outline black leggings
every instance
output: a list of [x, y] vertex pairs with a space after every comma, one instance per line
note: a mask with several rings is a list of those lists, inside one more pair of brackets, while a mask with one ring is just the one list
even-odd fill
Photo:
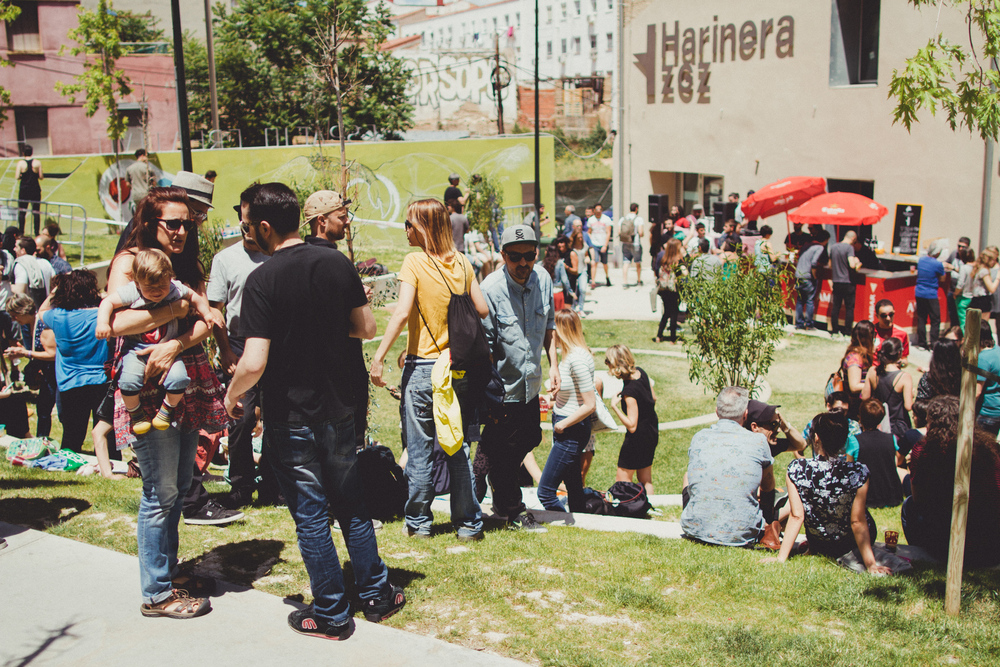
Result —
[[662, 336], [668, 320], [670, 320], [670, 341], [675, 342], [677, 338], [676, 334], [677, 330], [679, 313], [679, 294], [675, 291], [668, 290], [659, 292], [663, 307], [663, 313], [659, 325], [657, 335], [658, 339]]
[[107, 383], [92, 385], [86, 385], [60, 392], [58, 412], [59, 418], [63, 426], [63, 436], [62, 447], [77, 452], [82, 452], [82, 446], [86, 437], [88, 424], [92, 415], [94, 426], [98, 421], [96, 412], [107, 392]]

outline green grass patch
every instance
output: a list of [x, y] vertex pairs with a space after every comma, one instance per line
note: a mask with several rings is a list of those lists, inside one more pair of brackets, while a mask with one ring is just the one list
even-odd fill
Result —
[[[883, 579], [848, 573], [823, 557], [798, 557], [783, 565], [761, 563], [762, 552], [706, 546], [642, 535], [603, 533], [553, 526], [547, 534], [525, 535], [489, 524], [486, 541], [470, 545], [457, 544], [447, 516], [437, 516], [432, 540], [418, 541], [403, 537], [399, 521], [388, 523], [377, 538], [392, 580], [407, 587], [408, 608], [386, 622], [395, 627], [542, 665], [565, 666], [744, 665], [904, 666], [939, 664], [993, 665], [1000, 647], [1000, 571], [966, 572], [961, 617], [944, 615], [945, 568], [918, 563], [910, 575]], [[0, 461], [0, 519], [134, 555], [135, 523], [141, 486], [138, 480], [108, 480], [17, 468]], [[181, 558], [196, 562], [199, 571], [279, 596], [309, 601], [308, 580], [297, 548], [293, 522], [285, 508], [250, 507], [245, 521], [222, 527], [181, 526]], [[823, 408], [822, 386], [843, 352], [843, 344], [796, 336], [779, 352], [768, 379], [773, 389], [772, 400], [798, 429]], [[715, 399], [687, 381], [687, 361], [637, 353], [637, 361], [656, 382], [657, 412], [664, 422], [713, 411]], [[679, 493], [688, 445], [697, 428], [662, 432], [653, 471], [657, 493]], [[586, 321], [583, 326], [594, 348], [623, 341], [637, 350], [648, 349], [655, 323]], [[373, 426], [376, 437], [400, 454], [399, 403], [384, 390], [375, 389]], [[621, 435], [600, 434], [588, 485], [605, 489], [613, 482]], [[873, 510], [879, 528], [899, 528], [898, 508]], [[548, 433], [535, 455], [543, 466], [552, 442]], [[790, 455], [779, 456], [775, 469], [781, 485]], [[227, 486], [210, 482], [209, 493], [222, 496]], [[342, 558], [348, 558], [342, 537], [333, 533]], [[679, 508], [668, 508], [662, 520], [677, 520]], [[400, 382], [395, 366], [386, 373], [391, 384]], [[395, 343], [390, 360], [404, 347], [405, 338]], [[603, 367], [602, 353], [594, 361]]]

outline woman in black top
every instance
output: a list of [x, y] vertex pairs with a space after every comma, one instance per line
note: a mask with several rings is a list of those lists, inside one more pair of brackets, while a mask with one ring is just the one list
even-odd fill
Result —
[[912, 408], [913, 400], [912, 377], [898, 366], [902, 352], [902, 343], [897, 338], [890, 338], [884, 342], [878, 353], [878, 364], [869, 369], [860, 397], [862, 401], [872, 398], [888, 406], [891, 434], [902, 438], [911, 427], [909, 412]]
[[[635, 365], [634, 357], [626, 345], [614, 345], [607, 350], [605, 360], [611, 375], [622, 380], [624, 385], [621, 393], [613, 399], [612, 407], [627, 430], [618, 459], [616, 481], [633, 481], [633, 476], [644, 486], [647, 494], [653, 494], [652, 475], [651, 471], [658, 440], [658, 420], [655, 409], [656, 398], [646, 373]], [[625, 410], [620, 406], [624, 402]]]
[[16, 168], [16, 178], [19, 182], [18, 201], [18, 224], [20, 233], [24, 234], [26, 216], [30, 205], [34, 223], [34, 237], [40, 234], [40, 210], [41, 194], [40, 181], [44, 179], [41, 162], [33, 157], [33, 147], [25, 144], [22, 149], [22, 160], [18, 161]]

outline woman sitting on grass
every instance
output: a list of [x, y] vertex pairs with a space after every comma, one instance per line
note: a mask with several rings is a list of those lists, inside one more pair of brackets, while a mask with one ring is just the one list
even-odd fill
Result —
[[[636, 475], [648, 495], [654, 494], [651, 471], [658, 440], [658, 421], [655, 409], [656, 397], [646, 372], [637, 366], [633, 355], [627, 346], [618, 344], [611, 347], [606, 351], [605, 362], [611, 375], [623, 381], [623, 389], [614, 399], [612, 407], [627, 431], [619, 455], [616, 481], [631, 482]], [[626, 408], [622, 411], [621, 402]]]
[[841, 369], [844, 385], [843, 390], [849, 394], [850, 398], [847, 414], [850, 419], [856, 420], [867, 373], [873, 363], [874, 355], [874, 342], [876, 331], [873, 323], [867, 320], [862, 320], [853, 326], [851, 342], [846, 351], [841, 363]]
[[567, 511], [557, 496], [557, 489], [562, 482], [566, 485], [570, 513], [584, 511], [584, 499], [581, 466], [582, 453], [589, 440], [591, 432], [590, 417], [596, 406], [593, 356], [585, 340], [579, 315], [565, 307], [555, 315], [555, 330], [557, 342], [561, 350], [561, 361], [559, 365], [560, 383], [556, 395], [553, 419], [553, 444], [538, 486], [538, 499], [547, 510], [563, 512]]
[[874, 574], [890, 574], [892, 570], [876, 563], [872, 548], [875, 523], [865, 508], [869, 485], [869, 471], [864, 464], [842, 460], [837, 457], [847, 441], [847, 418], [841, 413], [828, 412], [817, 415], [813, 420], [812, 447], [818, 458], [793, 460], [788, 466], [787, 479], [790, 513], [777, 561], [784, 562], [790, 555], [800, 529], [805, 525], [810, 551], [836, 559], [857, 548], [868, 572]]
[[912, 408], [913, 402], [912, 377], [899, 366], [902, 353], [902, 343], [896, 338], [890, 338], [884, 342], [878, 353], [879, 364], [869, 369], [860, 397], [862, 401], [872, 398], [888, 406], [891, 434], [901, 438], [911, 427], [909, 412]]

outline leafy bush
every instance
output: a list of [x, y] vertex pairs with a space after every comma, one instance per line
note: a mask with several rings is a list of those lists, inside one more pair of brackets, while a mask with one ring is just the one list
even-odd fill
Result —
[[502, 218], [503, 192], [493, 178], [485, 174], [474, 174], [470, 180], [470, 190], [466, 204], [465, 212], [472, 228], [482, 233], [488, 242], [491, 236], [490, 232]]
[[687, 304], [687, 327], [689, 331], [686, 344], [690, 379], [701, 384], [708, 391], [716, 393], [726, 386], [739, 386], [748, 388], [754, 396], [757, 380], [767, 374], [774, 357], [775, 344], [782, 337], [785, 321], [781, 283], [791, 279], [790, 271], [758, 271], [752, 257], [739, 255], [735, 262], [714, 270], [697, 270], [681, 285], [681, 296]]

